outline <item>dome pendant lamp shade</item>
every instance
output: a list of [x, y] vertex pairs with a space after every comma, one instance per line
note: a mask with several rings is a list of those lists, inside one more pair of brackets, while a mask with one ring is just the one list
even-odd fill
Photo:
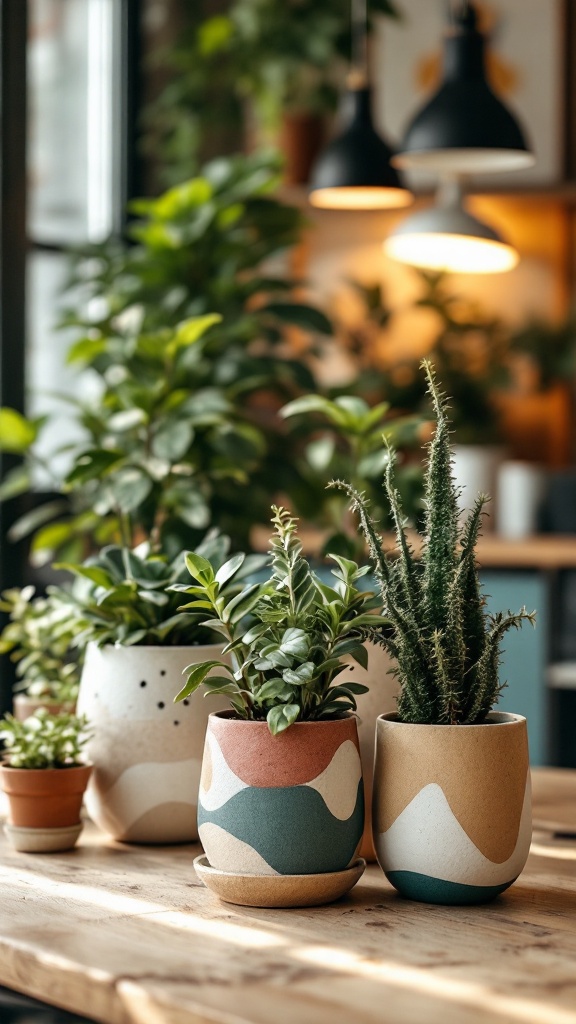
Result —
[[485, 274], [505, 272], [514, 268], [518, 262], [518, 253], [493, 228], [471, 215], [462, 205], [462, 186], [458, 179], [448, 180], [441, 186], [437, 205], [414, 214], [404, 220], [384, 242], [384, 252], [393, 259], [421, 268], [448, 272]]
[[411, 193], [403, 186], [397, 171], [390, 164], [392, 152], [386, 143], [374, 129], [371, 112], [371, 98], [369, 86], [365, 83], [349, 89], [345, 102], [346, 127], [343, 132], [330, 142], [317, 161], [312, 173], [309, 198], [311, 204], [322, 208], [348, 210], [369, 210], [408, 206], [412, 201]]
[[476, 13], [473, 3], [464, 1], [459, 3], [452, 27], [444, 39], [444, 75], [442, 84], [434, 96], [416, 116], [408, 128], [399, 153], [392, 159], [395, 167], [461, 174], [503, 172], [531, 167], [536, 161], [529, 149], [518, 121], [492, 90], [486, 79], [484, 36], [478, 31]]

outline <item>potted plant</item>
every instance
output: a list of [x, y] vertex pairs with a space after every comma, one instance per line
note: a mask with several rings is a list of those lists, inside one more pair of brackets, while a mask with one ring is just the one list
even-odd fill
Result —
[[[344, 477], [369, 497], [377, 519], [385, 529], [391, 527], [390, 512], [382, 498], [381, 481], [388, 457], [381, 438], [404, 449], [413, 449], [429, 436], [430, 422], [420, 415], [401, 415], [386, 401], [371, 405], [357, 394], [342, 394], [332, 398], [322, 394], [297, 397], [279, 412], [285, 419], [296, 419], [295, 435], [302, 446], [303, 476], [323, 490], [332, 477]], [[368, 669], [359, 668], [358, 673], [368, 690], [358, 698], [358, 726], [366, 800], [366, 829], [361, 853], [367, 860], [376, 860], [372, 842], [371, 815], [372, 776], [374, 759], [375, 721], [378, 715], [395, 707], [396, 684], [389, 655], [380, 644], [368, 644]], [[323, 544], [323, 552], [337, 552], [362, 563], [365, 553], [365, 544], [346, 508], [346, 496], [333, 492], [328, 502], [320, 494], [310, 516], [328, 526], [329, 535]], [[422, 471], [419, 463], [403, 461], [400, 486], [411, 522], [415, 523], [420, 515]], [[321, 576], [328, 570], [322, 567], [318, 570]]]
[[31, 551], [35, 564], [48, 564], [56, 557], [80, 563], [94, 549], [114, 542], [133, 547], [145, 536], [170, 554], [195, 547], [210, 526], [217, 526], [239, 550], [247, 545], [249, 529], [256, 520], [267, 524], [270, 504], [278, 492], [296, 496], [303, 486], [275, 411], [288, 400], [316, 386], [305, 360], [288, 356], [290, 332], [296, 327], [311, 337], [330, 332], [330, 322], [317, 308], [292, 299], [293, 279], [264, 265], [297, 242], [304, 222], [300, 212], [273, 197], [278, 167], [261, 155], [213, 161], [198, 175], [154, 199], [135, 201], [128, 245], [113, 241], [89, 248], [77, 261], [69, 307], [62, 325], [77, 332], [66, 361], [97, 380], [96, 396], [86, 401], [71, 393], [48, 433], [60, 441], [48, 449], [43, 418], [27, 421], [12, 409], [0, 409], [0, 449], [24, 455], [24, 462], [0, 484], [0, 499], [30, 491], [39, 463], [54, 495], [46, 496], [14, 524], [9, 537], [15, 541], [33, 532]]
[[[326, 117], [335, 111], [350, 58], [352, 30], [350, 0], [308, 0], [279, 4], [272, 0], [231, 0], [223, 10], [207, 15], [195, 0], [187, 0], [176, 43], [161, 55], [172, 76], [147, 116], [147, 148], [171, 182], [181, 181], [189, 172], [192, 159], [199, 154], [230, 151], [245, 144], [280, 143], [287, 159], [286, 178], [292, 184], [307, 182], [310, 163], [320, 146]], [[387, 0], [368, 0], [369, 31], [375, 26], [375, 16], [400, 17], [398, 7]], [[243, 136], [237, 131], [243, 120], [249, 122]]]
[[0, 723], [0, 737], [7, 749], [6, 759], [0, 767], [0, 781], [9, 801], [9, 819], [5, 827], [9, 839], [17, 850], [25, 852], [51, 852], [69, 849], [74, 846], [82, 828], [80, 817], [82, 799], [91, 771], [91, 765], [83, 763], [82, 752], [89, 735], [85, 718], [64, 712], [55, 715], [41, 708], [22, 723], [9, 714]]
[[475, 561], [475, 548], [486, 498], [480, 495], [464, 526], [459, 526], [459, 493], [452, 477], [448, 406], [437, 387], [430, 364], [423, 363], [437, 419], [436, 431], [429, 447], [425, 484], [425, 535], [420, 556], [415, 557], [407, 538], [390, 460], [384, 485], [395, 523], [399, 556], [392, 560], [384, 554], [365, 499], [350, 484], [333, 482], [347, 492], [360, 521], [391, 627], [380, 639], [396, 661], [400, 693], [396, 712], [378, 718], [373, 805], [374, 840], [379, 861], [391, 883], [406, 897], [435, 903], [471, 903], [487, 901], [510, 886], [524, 867], [531, 839], [530, 783], [526, 723], [521, 716], [492, 712], [502, 687], [498, 674], [500, 642], [508, 629], [534, 619], [534, 613], [487, 613]]
[[[90, 815], [99, 826], [118, 840], [147, 843], [183, 842], [197, 839], [196, 803], [208, 708], [199, 697], [187, 699], [174, 714], [172, 696], [184, 669], [195, 661], [222, 658], [222, 643], [216, 632], [199, 624], [201, 615], [180, 611], [181, 596], [167, 587], [184, 588], [189, 579], [183, 554], [172, 561], [154, 554], [145, 545], [133, 550], [111, 545], [82, 565], [62, 565], [78, 577], [69, 597], [76, 633], [75, 644], [87, 648], [77, 704], [94, 729], [88, 752], [95, 767], [86, 798]], [[221, 536], [209, 535], [196, 551], [218, 570], [228, 556], [229, 540]], [[246, 574], [261, 566], [265, 558], [256, 556], [245, 561]], [[223, 590], [226, 595], [235, 593], [234, 587]]]
[[74, 635], [68, 605], [56, 587], [52, 587], [46, 596], [35, 596], [35, 587], [29, 586], [21, 589], [15, 588], [3, 592], [0, 610], [9, 614], [10, 620], [0, 635], [0, 654], [9, 654], [12, 661], [16, 663], [17, 682], [14, 709], [16, 718], [23, 721], [40, 707], [45, 707], [53, 714], [63, 710], [74, 711], [77, 697], [80, 670], [77, 657], [73, 657], [71, 646]]
[[[364, 805], [360, 756], [355, 717], [356, 695], [365, 691], [343, 659], [349, 654], [360, 665], [366, 666], [365, 640], [378, 634], [382, 619], [369, 613], [374, 596], [356, 586], [368, 570], [341, 556], [333, 556], [335, 585], [322, 584], [302, 555], [296, 521], [286, 510], [273, 506], [270, 580], [253, 584], [229, 602], [221, 592], [221, 581], [205, 559], [190, 555], [187, 562], [195, 582], [189, 591], [193, 598], [188, 608], [209, 614], [207, 625], [218, 630], [226, 640], [230, 661], [210, 660], [194, 666], [176, 700], [187, 701], [203, 682], [209, 692], [228, 695], [232, 711], [210, 714], [199, 795], [199, 833], [207, 857], [198, 864], [201, 876], [227, 900], [258, 905], [295, 905], [301, 902], [325, 902], [346, 890], [359, 878], [356, 856], [363, 829]], [[244, 563], [239, 555], [226, 572], [237, 573]], [[207, 679], [210, 670], [219, 674]]]

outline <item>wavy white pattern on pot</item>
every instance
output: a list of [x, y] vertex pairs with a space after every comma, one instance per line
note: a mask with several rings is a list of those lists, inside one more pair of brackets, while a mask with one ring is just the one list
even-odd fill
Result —
[[464, 884], [494, 886], [506, 883], [517, 877], [524, 867], [531, 839], [531, 793], [530, 774], [528, 774], [524, 800], [517, 841], [512, 855], [505, 861], [498, 864], [485, 857], [468, 836], [453, 813], [441, 787], [435, 783], [425, 786], [401, 813], [387, 831], [376, 836], [376, 846], [380, 862], [385, 866], [386, 872], [409, 871], [452, 882]]
[[[317, 777], [302, 785], [316, 790], [322, 798], [331, 814], [343, 821], [348, 820], [354, 811], [356, 805], [359, 783], [362, 776], [362, 766], [357, 747], [348, 739], [337, 750], [330, 763]], [[213, 811], [223, 806], [238, 793], [249, 786], [230, 769], [213, 732], [208, 732], [206, 741], [205, 768], [200, 786], [200, 799], [203, 807], [208, 811]], [[209, 779], [209, 786], [205, 788], [206, 779]]]
[[214, 823], [206, 822], [199, 827], [199, 837], [204, 848], [218, 848], [218, 870], [237, 872], [239, 863], [242, 865], [242, 873], [249, 874], [255, 874], [278, 875], [279, 873], [267, 863], [261, 855], [251, 846], [233, 835]]
[[354, 811], [357, 799], [358, 785], [362, 776], [361, 760], [356, 747], [350, 740], [346, 740], [338, 749], [326, 769], [315, 778], [306, 784], [310, 788], [315, 789], [322, 797], [332, 815], [342, 821], [348, 820]]
[[[135, 765], [125, 770], [117, 781], [106, 793], [107, 815], [109, 819], [118, 821], [123, 829], [130, 828], [151, 809], [166, 802], [166, 793], [170, 794], [170, 802], [188, 805], [193, 816], [196, 812], [197, 804], [196, 796], [190, 792], [190, 777], [199, 777], [202, 763], [197, 759], [188, 759], [171, 763], [149, 762]], [[94, 799], [94, 795], [91, 791], [86, 798], [86, 806], [90, 816], [99, 814], [99, 804]]]
[[[236, 775], [229, 766], [213, 733], [208, 731], [206, 738], [206, 745], [204, 755], [204, 765], [200, 785], [200, 799], [204, 808], [209, 811], [213, 811], [221, 807], [234, 796], [242, 790], [248, 788], [247, 784]], [[205, 789], [207, 779], [208, 783]]]

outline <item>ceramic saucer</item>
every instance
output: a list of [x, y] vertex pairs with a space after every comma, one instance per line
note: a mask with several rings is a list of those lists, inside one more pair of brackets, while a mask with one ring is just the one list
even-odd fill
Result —
[[293, 875], [269, 874], [255, 875], [233, 873], [212, 868], [205, 854], [194, 859], [194, 866], [201, 881], [222, 900], [239, 905], [258, 907], [279, 908], [314, 906], [333, 902], [349, 891], [361, 877], [366, 867], [366, 860], [359, 858], [348, 868], [335, 872]]

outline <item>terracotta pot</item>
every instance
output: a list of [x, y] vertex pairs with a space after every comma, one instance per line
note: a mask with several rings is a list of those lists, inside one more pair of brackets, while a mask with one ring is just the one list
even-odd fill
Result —
[[210, 714], [201, 778], [198, 816], [200, 837], [211, 867], [222, 871], [256, 875], [294, 875], [333, 872], [345, 869], [354, 862], [362, 835], [364, 816], [364, 799], [356, 720], [352, 717], [340, 720], [297, 723], [278, 736], [271, 736], [266, 722], [239, 721], [227, 713]]
[[92, 769], [90, 765], [56, 769], [35, 769], [13, 768], [3, 764], [0, 769], [0, 779], [9, 801], [9, 824], [24, 828], [42, 829], [65, 828], [79, 823], [83, 795]]
[[61, 702], [51, 701], [47, 699], [29, 697], [27, 694], [19, 694], [14, 697], [14, 717], [19, 721], [24, 721], [40, 708], [45, 708], [51, 714], [58, 714], [62, 712], [74, 713], [75, 709], [75, 704], [65, 704]]
[[445, 904], [485, 903], [509, 887], [521, 872], [527, 859], [531, 838], [531, 798], [526, 721], [522, 716], [493, 712], [483, 725], [416, 725], [399, 722], [394, 714], [379, 717], [377, 725], [373, 813], [374, 839], [379, 862], [391, 884], [405, 897], [426, 902]]
[[173, 843], [197, 840], [197, 797], [206, 724], [211, 710], [228, 706], [223, 697], [204, 697], [200, 690], [184, 702], [173, 704], [174, 698], [184, 684], [183, 671], [187, 665], [200, 661], [221, 659], [221, 645], [205, 645], [193, 647], [121, 647], [88, 645], [77, 704], [79, 714], [86, 714], [95, 734], [86, 749], [95, 769], [85, 798], [88, 812], [97, 825], [117, 840], [140, 843]]
[[284, 113], [280, 133], [279, 144], [285, 159], [284, 174], [284, 180], [287, 185], [306, 185], [309, 181], [312, 167], [324, 143], [326, 132], [326, 124], [321, 114], [303, 113]]

